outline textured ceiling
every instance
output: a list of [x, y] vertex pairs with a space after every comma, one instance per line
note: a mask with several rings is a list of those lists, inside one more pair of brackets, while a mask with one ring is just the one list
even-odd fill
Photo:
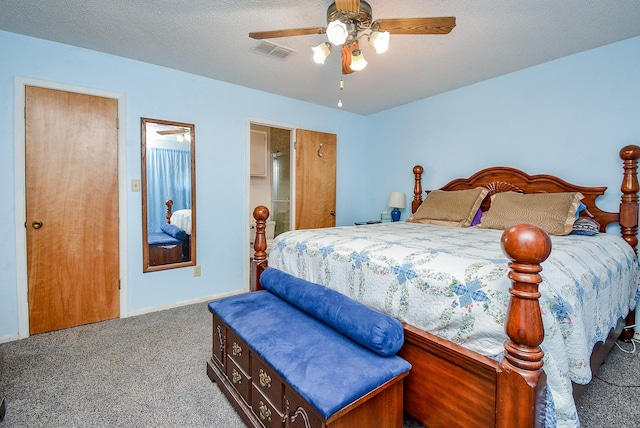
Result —
[[416, 0], [398, 1], [368, 0], [373, 9], [373, 19], [442, 16], [455, 16], [458, 24], [449, 35], [392, 35], [388, 53], [377, 55], [365, 40], [361, 45], [369, 64], [365, 70], [342, 77], [340, 50], [336, 48], [323, 66], [313, 63], [311, 48], [327, 39], [323, 34], [273, 39], [272, 41], [296, 51], [284, 61], [252, 52], [259, 42], [248, 37], [248, 32], [326, 25], [326, 10], [332, 0], [182, 0], [0, 0], [0, 29], [126, 57], [338, 109], [339, 81], [344, 77], [343, 110], [361, 114], [370, 114], [568, 55], [640, 35], [640, 0]]

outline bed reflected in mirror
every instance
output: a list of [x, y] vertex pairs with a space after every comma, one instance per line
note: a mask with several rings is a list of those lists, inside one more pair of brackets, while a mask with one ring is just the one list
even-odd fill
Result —
[[195, 126], [191, 124], [155, 119], [141, 118], [141, 136], [142, 172], [141, 177], [143, 237], [143, 272], [150, 272], [196, 265], [195, 250], [196, 246], [195, 231]]

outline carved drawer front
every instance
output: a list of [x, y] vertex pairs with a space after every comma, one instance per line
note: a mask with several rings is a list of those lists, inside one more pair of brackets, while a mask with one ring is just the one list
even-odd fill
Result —
[[213, 344], [212, 348], [214, 360], [220, 365], [218, 366], [224, 367], [225, 363], [224, 359], [225, 353], [226, 330], [226, 326], [222, 323], [218, 317], [214, 316], [213, 319]]
[[272, 404], [270, 400], [263, 395], [257, 388], [255, 383], [252, 390], [252, 401], [251, 403], [252, 411], [266, 428], [282, 428], [284, 424], [282, 413]]
[[252, 358], [252, 371], [251, 375], [253, 383], [260, 391], [277, 409], [283, 409], [282, 401], [283, 389], [283, 382], [279, 375], [268, 365], [263, 362], [261, 358], [254, 354]]
[[248, 404], [250, 403], [250, 398], [251, 380], [248, 376], [246, 372], [241, 368], [232, 360], [227, 360], [227, 377], [237, 391], [238, 391]]
[[227, 356], [231, 359], [242, 369], [247, 373], [250, 373], [249, 360], [250, 362], [250, 349], [243, 340], [238, 337], [233, 330], [227, 328]]
[[301, 428], [320, 427], [324, 426], [324, 420], [311, 405], [310, 405], [294, 390], [290, 387], [287, 387], [284, 395], [286, 416], [290, 421], [288, 427], [293, 428]]

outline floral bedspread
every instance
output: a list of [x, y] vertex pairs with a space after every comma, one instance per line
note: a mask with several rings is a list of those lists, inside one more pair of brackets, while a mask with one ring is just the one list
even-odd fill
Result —
[[[504, 326], [509, 298], [508, 260], [501, 250], [500, 241], [502, 231], [473, 228], [458, 228], [398, 222], [356, 226], [293, 231], [282, 234], [275, 239], [269, 257], [269, 265], [299, 277], [327, 286], [400, 320], [487, 356], [494, 357], [501, 354], [506, 336]], [[548, 426], [579, 426], [570, 380], [582, 384], [590, 382], [589, 357], [594, 344], [604, 339], [617, 320], [635, 306], [640, 292], [638, 261], [631, 247], [617, 235], [601, 234], [594, 236], [552, 236], [552, 254], [543, 264], [540, 302], [545, 329], [544, 350], [544, 367], [555, 413], [548, 411]]]

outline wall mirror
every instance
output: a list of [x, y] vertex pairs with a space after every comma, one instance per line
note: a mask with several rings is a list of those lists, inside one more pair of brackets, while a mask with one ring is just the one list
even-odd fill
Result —
[[143, 272], [150, 272], [196, 265], [195, 168], [195, 125], [163, 120], [141, 118], [141, 135], [142, 173], [141, 178], [143, 238]]

